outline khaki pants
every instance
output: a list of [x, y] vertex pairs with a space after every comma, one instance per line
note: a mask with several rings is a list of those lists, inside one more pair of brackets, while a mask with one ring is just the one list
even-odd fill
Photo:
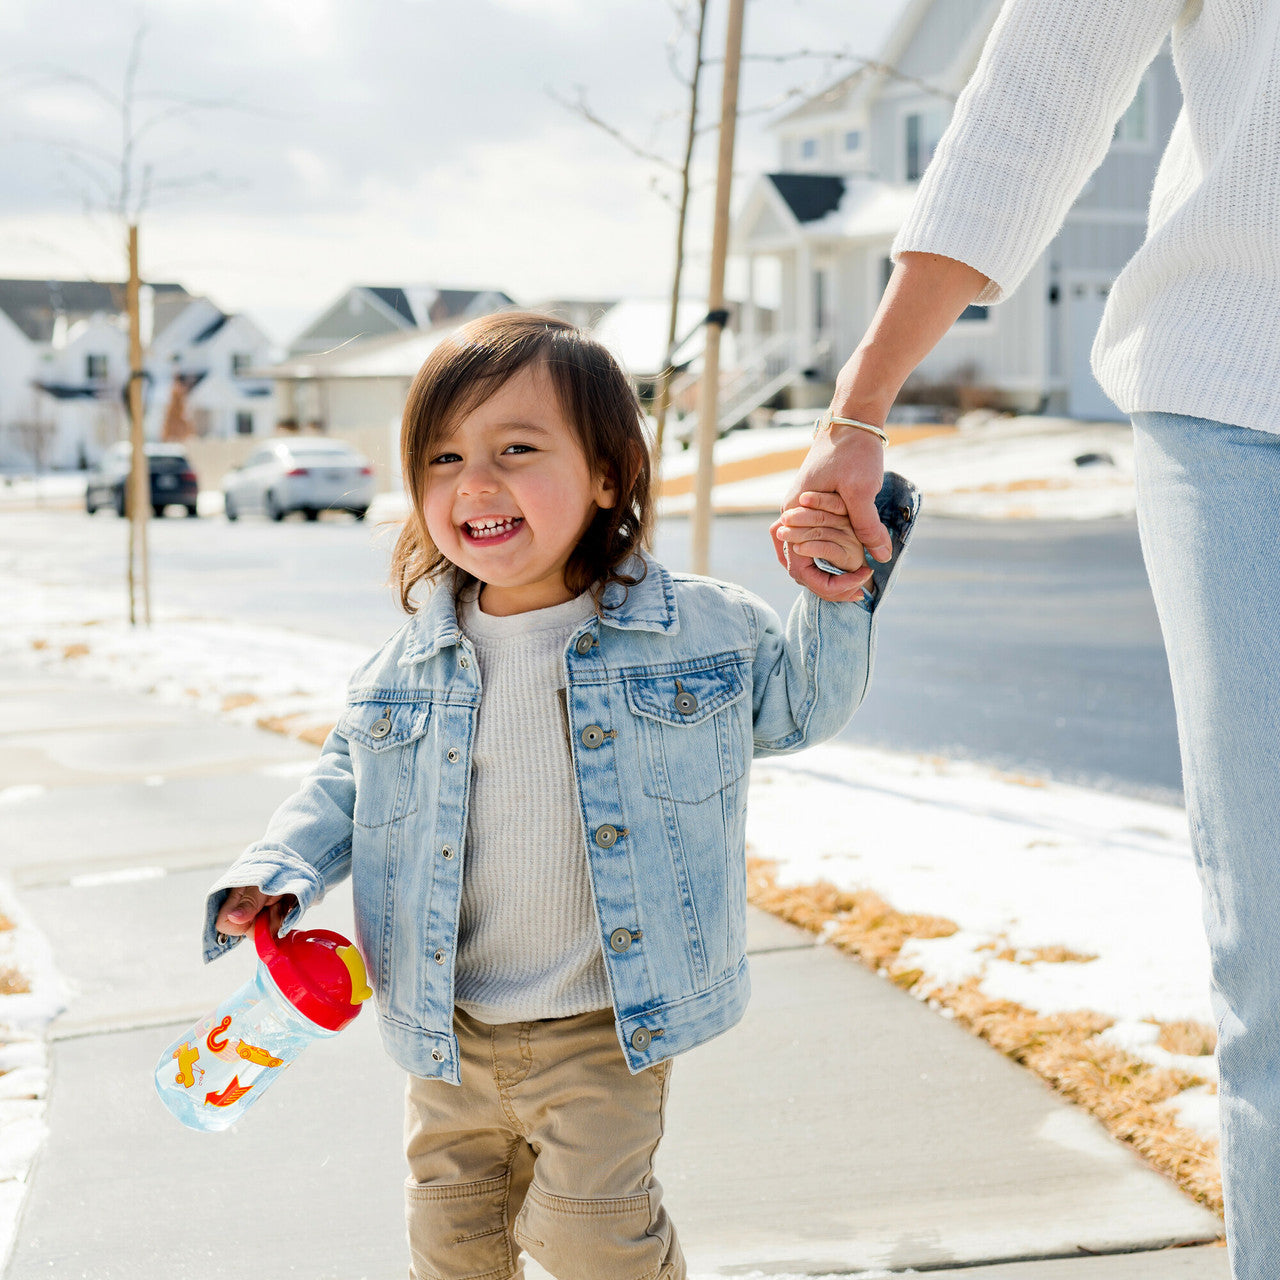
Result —
[[410, 1076], [407, 1089], [406, 1150], [410, 1171], [405, 1188], [412, 1280], [510, 1280], [522, 1277], [521, 1248], [559, 1280], [685, 1280], [685, 1262], [653, 1172], [653, 1158], [662, 1133], [670, 1064], [662, 1063], [632, 1077], [615, 1033], [612, 1009], [561, 1019], [487, 1026], [458, 1011], [454, 1020], [460, 1048], [461, 1086]]

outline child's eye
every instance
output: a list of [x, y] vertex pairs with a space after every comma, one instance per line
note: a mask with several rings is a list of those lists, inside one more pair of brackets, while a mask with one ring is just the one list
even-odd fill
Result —
[[509, 453], [513, 452], [522, 453], [531, 452], [535, 451], [533, 446], [517, 443], [507, 447], [504, 452]]
[[446, 452], [438, 455], [432, 458], [429, 465], [446, 464], [461, 461], [460, 455], [454, 452]]

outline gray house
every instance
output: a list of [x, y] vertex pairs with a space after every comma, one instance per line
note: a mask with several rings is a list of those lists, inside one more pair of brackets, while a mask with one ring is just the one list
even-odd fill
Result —
[[328, 307], [290, 343], [287, 354], [291, 358], [329, 351], [349, 341], [381, 337], [421, 329], [430, 329], [453, 320], [462, 320], [513, 306], [513, 301], [502, 290], [446, 289], [430, 285], [404, 285], [384, 286], [354, 285]]
[[[826, 404], [837, 369], [865, 333], [891, 271], [889, 249], [999, 11], [1001, 0], [910, 0], [879, 58], [775, 121], [779, 169], [756, 178], [734, 223], [733, 251], [747, 260], [748, 298], [744, 311], [742, 368], [758, 404], [780, 394], [796, 407]], [[1061, 230], [1016, 293], [996, 308], [971, 306], [920, 367], [908, 385], [970, 388], [969, 395], [1011, 408], [1098, 419], [1123, 417], [1098, 385], [1089, 368], [1089, 353], [1111, 284], [1144, 239], [1148, 201], [1156, 169], [1182, 102], [1167, 43], [1146, 72], [1132, 103], [1118, 124], [1109, 152], [1080, 194]], [[766, 340], [756, 338], [752, 319], [758, 294], [779, 305], [778, 331]]]

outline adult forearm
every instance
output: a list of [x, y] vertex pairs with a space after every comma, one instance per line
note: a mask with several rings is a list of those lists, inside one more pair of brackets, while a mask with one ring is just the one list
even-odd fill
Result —
[[989, 281], [981, 272], [955, 259], [931, 253], [907, 252], [901, 254], [875, 315], [864, 336], [838, 376], [832, 407], [836, 414], [882, 424], [907, 377], [929, 353]]

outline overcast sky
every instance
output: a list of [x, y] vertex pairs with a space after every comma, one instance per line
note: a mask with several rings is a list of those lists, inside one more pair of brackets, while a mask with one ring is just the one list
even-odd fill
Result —
[[[207, 293], [226, 310], [246, 310], [278, 341], [285, 341], [351, 283], [495, 286], [524, 303], [542, 296], [660, 295], [673, 265], [674, 212], [650, 188], [661, 173], [555, 102], [547, 90], [572, 98], [581, 85], [594, 111], [671, 159], [678, 157], [686, 95], [667, 67], [667, 45], [677, 29], [668, 0], [198, 0], [155, 0], [146, 6], [103, 0], [6, 0], [0, 7], [0, 276], [120, 278], [124, 270], [111, 218], [83, 211], [87, 194], [101, 202], [87, 158], [62, 143], [119, 154], [120, 118], [91, 88], [55, 72], [90, 78], [118, 93], [134, 31], [146, 23], [139, 90], [222, 104], [161, 123], [141, 141], [139, 156], [162, 182], [215, 174], [213, 181], [156, 195], [143, 219], [143, 274]], [[875, 55], [906, 0], [748, 0], [745, 48], [755, 54], [811, 49]], [[848, 69], [834, 60], [745, 64], [740, 105], [749, 110], [781, 102], [790, 88], [818, 89]], [[700, 148], [703, 196], [694, 213], [690, 294], [705, 289], [715, 134], [707, 133]], [[785, 108], [745, 117], [740, 128], [735, 195], [775, 159], [765, 125]], [[727, 1], [711, 0], [708, 55], [720, 57]], [[704, 80], [707, 123], [719, 114], [718, 66]], [[169, 104], [150, 97], [138, 105], [144, 118]]]

